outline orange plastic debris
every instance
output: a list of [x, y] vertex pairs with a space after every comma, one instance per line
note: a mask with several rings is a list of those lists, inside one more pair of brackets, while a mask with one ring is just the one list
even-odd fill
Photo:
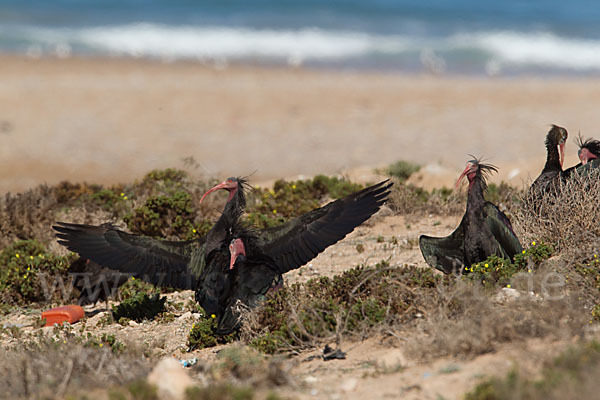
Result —
[[51, 326], [55, 324], [55, 323], [60, 324], [64, 322], [68, 322], [72, 324], [76, 322], [84, 316], [84, 311], [82, 307], [77, 305], [69, 305], [67, 306], [59, 307], [55, 308], [42, 312], [41, 317], [42, 319], [46, 319], [46, 323], [45, 326]]

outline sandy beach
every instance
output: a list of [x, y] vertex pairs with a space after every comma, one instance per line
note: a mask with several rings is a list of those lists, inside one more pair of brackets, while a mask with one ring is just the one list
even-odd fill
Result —
[[252, 174], [255, 182], [281, 177], [366, 171], [403, 159], [427, 165], [426, 174], [440, 176], [436, 183], [451, 184], [471, 154], [483, 157], [501, 168], [497, 178], [518, 184], [540, 173], [545, 156], [544, 137], [551, 122], [566, 127], [570, 133], [565, 166], [576, 162], [574, 139], [579, 131], [585, 136], [596, 136], [600, 120], [596, 102], [600, 95], [600, 78], [512, 78], [454, 77], [235, 66], [221, 68], [188, 62], [168, 63], [130, 59], [29, 58], [13, 56], [0, 57], [0, 193], [20, 191], [44, 182], [51, 184], [65, 179], [107, 184], [137, 179], [152, 168], [183, 167], [182, 158], [193, 156], [198, 164], [195, 174], [218, 177]]

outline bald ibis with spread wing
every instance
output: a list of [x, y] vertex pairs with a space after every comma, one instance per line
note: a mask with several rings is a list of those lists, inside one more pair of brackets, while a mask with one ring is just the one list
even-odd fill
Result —
[[457, 188], [465, 175], [469, 182], [466, 211], [458, 227], [448, 237], [434, 237], [423, 235], [419, 238], [420, 249], [426, 262], [431, 266], [447, 274], [465, 272], [466, 268], [474, 263], [480, 262], [493, 255], [512, 260], [514, 255], [522, 251], [522, 247], [507, 216], [492, 203], [485, 200], [484, 195], [487, 189], [486, 176], [492, 172], [497, 172], [497, 168], [474, 159], [468, 162], [465, 169], [460, 176], [456, 184]]
[[[305, 264], [331, 245], [342, 239], [373, 214], [385, 203], [392, 183], [384, 181], [335, 201], [305, 214], [282, 225], [258, 231], [244, 226], [236, 221], [229, 219], [232, 224], [228, 230], [228, 236], [222, 243], [221, 248], [208, 255], [208, 261], [196, 289], [196, 299], [208, 313], [214, 314], [218, 319], [218, 333], [228, 333], [238, 328], [240, 323], [240, 307], [253, 308], [262, 300], [268, 291], [283, 284], [283, 274]], [[222, 188], [218, 185], [207, 193]]]
[[[99, 264], [134, 276], [159, 286], [166, 286], [181, 289], [196, 289], [196, 300], [210, 313], [214, 313], [221, 321], [232, 305], [223, 306], [237, 295], [245, 306], [252, 307], [253, 303], [244, 299], [242, 294], [232, 290], [234, 278], [245, 285], [252, 284], [245, 272], [259, 270], [255, 267], [257, 263], [277, 272], [269, 274], [250, 273], [262, 282], [263, 275], [274, 276], [272, 280], [266, 277], [270, 288], [272, 281], [279, 281], [282, 274], [305, 264], [329, 246], [339, 241], [372, 215], [386, 202], [392, 183], [385, 181], [339, 199], [279, 226], [249, 234], [234, 228], [245, 205], [244, 188], [245, 181], [237, 178], [230, 178], [207, 192], [203, 197], [218, 189], [228, 190], [230, 194], [224, 211], [218, 221], [205, 238], [184, 242], [165, 241], [127, 233], [116, 228], [64, 223], [58, 223], [54, 226], [60, 244]], [[235, 270], [236, 261], [231, 261], [234, 248], [242, 248], [239, 242], [230, 250], [229, 245], [236, 239], [241, 239], [246, 254], [253, 254], [252, 258], [246, 257], [242, 264], [250, 267], [244, 269], [244, 274], [223, 274], [228, 269]], [[221, 332], [228, 332], [229, 328], [224, 321]]]

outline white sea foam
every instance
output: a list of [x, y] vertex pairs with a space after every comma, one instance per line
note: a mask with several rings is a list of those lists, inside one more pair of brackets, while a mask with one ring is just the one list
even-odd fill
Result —
[[47, 51], [65, 53], [64, 48], [70, 52], [85, 51], [141, 57], [157, 57], [169, 59], [188, 58], [226, 60], [246, 59], [286, 61], [293, 64], [314, 60], [330, 61], [366, 57], [378, 54], [392, 56], [413, 56], [417, 60], [425, 54], [434, 54], [439, 65], [444, 65], [445, 60], [461, 54], [469, 54], [474, 59], [466, 62], [483, 62], [490, 71], [498, 71], [505, 67], [537, 66], [571, 70], [600, 70], [600, 40], [565, 38], [551, 33], [539, 32], [489, 31], [464, 33], [443, 37], [375, 34], [363, 32], [339, 31], [311, 28], [291, 30], [257, 29], [212, 26], [174, 26], [144, 23], [116, 26], [69, 28], [14, 27], [9, 31], [0, 29], [0, 34], [27, 42], [31, 46], [40, 46]]
[[473, 33], [455, 36], [449, 41], [448, 45], [457, 48], [472, 48], [481, 50], [489, 53], [493, 59], [500, 63], [514, 65], [531, 65], [578, 70], [593, 69], [600, 69], [600, 40], [562, 38], [553, 34], [541, 32], [535, 33], [522, 33], [507, 31], [489, 32]]

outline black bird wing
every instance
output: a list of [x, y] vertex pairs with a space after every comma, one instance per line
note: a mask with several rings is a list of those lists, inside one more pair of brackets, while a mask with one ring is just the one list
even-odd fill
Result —
[[502, 255], [513, 260], [515, 254], [522, 252], [522, 247], [519, 240], [514, 232], [511, 222], [503, 212], [499, 210], [497, 206], [489, 202], [485, 202], [485, 221], [498, 244], [502, 253]]
[[131, 234], [109, 226], [97, 226], [59, 222], [53, 228], [60, 244], [77, 253], [81, 256], [108, 268], [131, 274], [155, 285], [183, 289], [192, 289], [199, 274], [195, 267], [200, 261], [201, 256], [198, 250], [203, 241], [167, 241]]
[[460, 272], [464, 264], [464, 229], [465, 217], [463, 217], [460, 224], [451, 234], [445, 237], [433, 237], [425, 235], [421, 235], [419, 239], [419, 245], [423, 256], [428, 265], [439, 270], [445, 274], [456, 273]]
[[386, 201], [393, 183], [386, 180], [337, 200], [303, 215], [282, 225], [262, 231], [257, 240], [257, 244], [266, 255], [273, 259], [281, 274], [301, 266], [308, 262], [329, 246], [339, 241], [374, 214]]

